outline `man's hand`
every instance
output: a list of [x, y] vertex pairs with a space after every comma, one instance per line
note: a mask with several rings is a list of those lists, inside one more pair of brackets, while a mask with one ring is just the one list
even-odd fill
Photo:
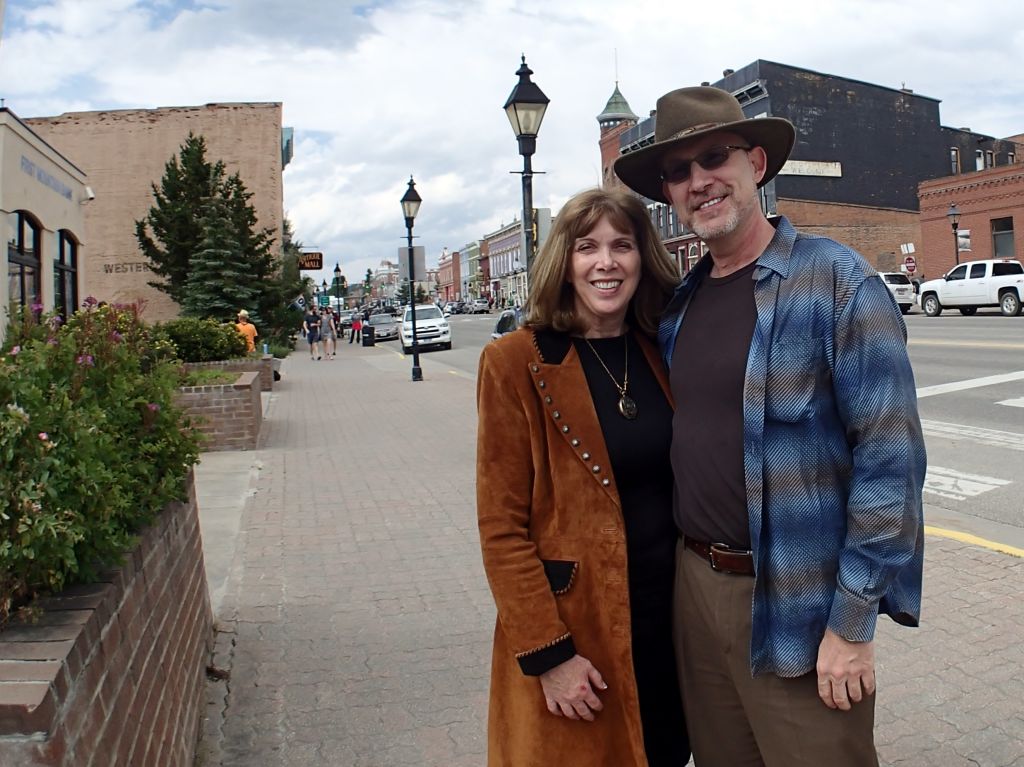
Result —
[[852, 703], [860, 702], [865, 696], [873, 694], [875, 689], [874, 651], [873, 642], [850, 642], [827, 628], [820, 644], [816, 668], [818, 680], [818, 693], [824, 704], [833, 709], [850, 710]]
[[565, 716], [571, 719], [593, 721], [595, 717], [594, 713], [602, 710], [603, 706], [594, 689], [606, 690], [607, 686], [597, 669], [585, 658], [575, 654], [571, 659], [542, 674], [540, 679], [548, 710], [556, 716]]

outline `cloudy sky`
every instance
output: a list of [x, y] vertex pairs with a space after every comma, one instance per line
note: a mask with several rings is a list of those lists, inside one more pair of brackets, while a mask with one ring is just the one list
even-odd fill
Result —
[[285, 125], [295, 128], [295, 159], [285, 173], [285, 207], [300, 240], [323, 249], [330, 268], [339, 260], [350, 279], [396, 253], [405, 235], [399, 202], [411, 173], [424, 200], [415, 228], [432, 264], [444, 246], [454, 250], [511, 221], [521, 208], [520, 177], [509, 173], [523, 166], [502, 106], [514, 85], [522, 52], [551, 103], [540, 132], [535, 160], [535, 205], [556, 210], [572, 193], [598, 183], [597, 120], [615, 84], [617, 49], [619, 85], [635, 113], [646, 116], [660, 94], [675, 88], [718, 79], [725, 68], [737, 69], [759, 58], [917, 92], [941, 100], [941, 122], [1001, 137], [1024, 132], [1024, 80], [1019, 76], [1024, 33], [1017, 0], [989, 0], [977, 9], [943, 0], [785, 0], [723, 3], [650, 0], [7, 0], [0, 54], [0, 95], [20, 117], [54, 115], [65, 111], [188, 105], [219, 101], [282, 101]]

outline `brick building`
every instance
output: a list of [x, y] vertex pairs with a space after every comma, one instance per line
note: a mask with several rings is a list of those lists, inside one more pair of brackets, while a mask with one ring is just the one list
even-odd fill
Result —
[[112, 302], [146, 301], [145, 317], [152, 321], [175, 317], [179, 310], [169, 297], [146, 284], [155, 277], [137, 245], [134, 222], [146, 215], [153, 202], [151, 184], [159, 184], [168, 160], [176, 154], [190, 132], [206, 137], [209, 161], [223, 160], [229, 173], [238, 172], [251, 194], [260, 226], [273, 228], [280, 243], [283, 217], [283, 169], [291, 158], [291, 132], [281, 128], [281, 103], [217, 103], [201, 106], [66, 113], [56, 117], [31, 118], [24, 121], [32, 130], [85, 171], [96, 198], [85, 207], [85, 238], [91, 249], [80, 275], [81, 294]]
[[460, 255], [458, 251], [449, 253], [446, 247], [439, 258], [437, 270], [438, 274], [438, 299], [444, 302], [459, 300], [464, 297], [461, 286]]
[[[919, 253], [922, 247], [917, 191], [921, 181], [1015, 163], [1020, 150], [1015, 141], [995, 138], [963, 128], [948, 128], [939, 123], [939, 101], [904, 88], [890, 88], [759, 59], [738, 71], [726, 70], [719, 81], [710, 84], [735, 94], [748, 118], [770, 116], [787, 118], [797, 127], [797, 139], [792, 155], [777, 177], [761, 190], [761, 204], [767, 214], [785, 214], [799, 229], [833, 238], [857, 248], [872, 264], [887, 270], [896, 266], [902, 244], [913, 243]], [[702, 249], [668, 206], [651, 203], [652, 218], [668, 248], [687, 269]], [[620, 152], [634, 151], [653, 142], [655, 114], [622, 131], [618, 137]]]
[[[957, 261], [1008, 258], [1024, 261], [1024, 239], [1017, 233], [1024, 233], [1024, 162], [1011, 165], [991, 168], [957, 176], [949, 176], [924, 182], [919, 185], [920, 215], [922, 246], [916, 254], [919, 275], [924, 279], [938, 277], [953, 267]], [[954, 203], [960, 212], [957, 231], [958, 241], [954, 246], [954, 234], [947, 212]]]

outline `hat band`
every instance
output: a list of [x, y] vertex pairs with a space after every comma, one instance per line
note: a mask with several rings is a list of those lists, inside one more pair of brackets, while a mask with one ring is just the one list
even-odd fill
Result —
[[664, 140], [665, 141], [669, 141], [689, 135], [693, 133], [720, 126], [726, 123], [718, 122], [711, 123], [705, 123], [689, 127], [675, 133]]

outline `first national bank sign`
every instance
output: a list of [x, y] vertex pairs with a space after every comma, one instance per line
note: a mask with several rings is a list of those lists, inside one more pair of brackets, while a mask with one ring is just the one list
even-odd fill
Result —
[[30, 159], [22, 155], [20, 165], [22, 171], [29, 175], [34, 177], [39, 182], [56, 192], [68, 200], [72, 200], [72, 189]]

